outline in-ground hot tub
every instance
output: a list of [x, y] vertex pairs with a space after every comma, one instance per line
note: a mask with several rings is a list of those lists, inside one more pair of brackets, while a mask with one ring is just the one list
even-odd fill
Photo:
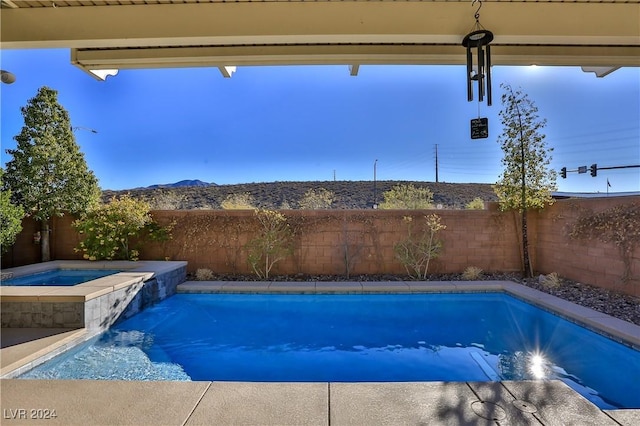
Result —
[[43, 350], [5, 365], [4, 360], [0, 373], [1, 377], [12, 377], [37, 365], [100, 333], [121, 319], [129, 318], [149, 306], [174, 294], [178, 285], [186, 280], [187, 261], [141, 261], [137, 262], [123, 261], [102, 262], [82, 261], [53, 261], [4, 270], [2, 276], [3, 280], [9, 276], [18, 277], [59, 269], [94, 269], [123, 271], [72, 286], [0, 286], [0, 313], [3, 335], [15, 335], [14, 330], [25, 329], [26, 335], [35, 330], [56, 332], [74, 330], [68, 337]]
[[53, 261], [4, 270], [3, 278], [19, 279], [23, 277], [61, 269], [114, 271], [122, 271], [75, 285], [0, 286], [0, 294], [1, 324], [3, 328], [86, 328], [92, 335], [107, 328], [118, 319], [128, 317], [140, 311], [146, 306], [161, 300], [175, 293], [177, 285], [185, 281], [187, 262], [177, 261], [107, 261], [103, 262], [81, 261]]

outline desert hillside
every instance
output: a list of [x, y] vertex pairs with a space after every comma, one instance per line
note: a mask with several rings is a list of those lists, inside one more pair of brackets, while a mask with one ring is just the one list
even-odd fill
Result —
[[[135, 198], [143, 199], [151, 203], [153, 209], [219, 209], [227, 196], [231, 194], [250, 193], [256, 207], [267, 208], [298, 208], [298, 202], [309, 189], [318, 189], [323, 188], [336, 194], [332, 207], [336, 209], [371, 209], [374, 201], [374, 185], [372, 181], [310, 181], [308, 182], [281, 182], [222, 185], [175, 186], [167, 185], [119, 191], [103, 191], [103, 199], [107, 200], [114, 196], [128, 193]], [[426, 187], [432, 190], [434, 203], [448, 209], [461, 209], [475, 198], [480, 198], [484, 201], [496, 201], [497, 199], [491, 184], [415, 182], [399, 181], [377, 181], [375, 191], [378, 203], [382, 201], [384, 192], [399, 184], [412, 184], [417, 187]]]

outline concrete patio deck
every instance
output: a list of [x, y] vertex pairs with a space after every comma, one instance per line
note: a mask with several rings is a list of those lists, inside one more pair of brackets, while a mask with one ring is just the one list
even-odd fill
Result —
[[[396, 425], [402, 424], [443, 425], [535, 424], [614, 425], [640, 425], [640, 410], [601, 410], [560, 381], [499, 382], [339, 383], [160, 382], [124, 381], [4, 379], [0, 381], [0, 404], [2, 425], [37, 424], [86, 425], [191, 425], [205, 424], [226, 425]], [[331, 293], [335, 292], [364, 293], [380, 292], [505, 291], [579, 321], [636, 347], [640, 347], [640, 327], [510, 282], [432, 282], [346, 283], [271, 283], [187, 282], [178, 287], [179, 292], [209, 293], [213, 292], [232, 293]], [[2, 329], [0, 359], [3, 376], [23, 362], [82, 338], [83, 329]]]
[[2, 425], [42, 424], [61, 425], [508, 425], [638, 425], [640, 415], [637, 410], [601, 411], [560, 382], [445, 383], [439, 382], [413, 383], [255, 383], [233, 382], [162, 382], [1, 380]]

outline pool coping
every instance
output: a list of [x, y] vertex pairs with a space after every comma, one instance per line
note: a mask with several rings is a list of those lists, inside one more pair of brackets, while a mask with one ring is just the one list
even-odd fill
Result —
[[348, 281], [327, 282], [323, 281], [293, 282], [247, 281], [187, 281], [177, 286], [177, 294], [205, 294], [209, 293], [230, 294], [240, 293], [255, 294], [406, 294], [429, 293], [486, 292], [503, 292], [526, 302], [532, 304], [619, 342], [640, 350], [640, 326], [574, 303], [538, 290], [510, 281], [488, 281], [394, 281], [376, 282], [366, 281], [362, 282]]

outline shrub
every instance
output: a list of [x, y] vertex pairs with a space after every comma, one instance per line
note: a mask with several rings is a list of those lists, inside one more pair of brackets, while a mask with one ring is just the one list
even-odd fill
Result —
[[306, 209], [310, 210], [319, 209], [330, 209], [333, 202], [335, 198], [335, 194], [331, 191], [327, 190], [323, 188], [317, 190], [311, 189], [307, 190], [299, 202], [300, 209]]
[[279, 209], [282, 210], [287, 210], [291, 209], [291, 206], [289, 202], [285, 199], [281, 202]]
[[468, 266], [464, 271], [461, 277], [465, 280], [479, 280], [483, 272], [482, 269], [474, 266]]
[[185, 194], [180, 194], [175, 191], [161, 190], [155, 190], [149, 197], [149, 205], [151, 210], [179, 210], [183, 204], [185, 200]]
[[214, 275], [213, 273], [210, 269], [206, 268], [198, 268], [196, 271], [196, 280], [201, 281], [208, 281], [212, 280]]
[[436, 238], [436, 234], [447, 227], [441, 223], [440, 216], [433, 214], [425, 217], [426, 221], [426, 225], [421, 231], [414, 233], [412, 225], [413, 223], [413, 218], [409, 216], [405, 216], [403, 220], [407, 225], [407, 232], [408, 234], [406, 239], [394, 245], [394, 252], [397, 258], [404, 266], [409, 276], [419, 279], [426, 279], [428, 269], [430, 260], [438, 257], [442, 247], [442, 243]]
[[545, 276], [546, 275], [541, 275], [540, 278], [540, 282], [544, 287], [549, 288], [556, 288], [560, 286], [562, 282], [562, 281], [558, 274], [554, 272], [553, 272], [549, 274]]
[[465, 208], [469, 210], [483, 210], [484, 208], [484, 202], [481, 198], [477, 197], [473, 199], [473, 200], [466, 204]]
[[249, 210], [254, 209], [253, 205], [254, 201], [253, 196], [247, 192], [242, 193], [228, 195], [225, 199], [221, 204], [221, 207], [226, 210]]
[[429, 209], [433, 208], [433, 193], [427, 188], [418, 188], [411, 184], [399, 184], [401, 185], [396, 185], [390, 190], [384, 192], [383, 195], [384, 201], [379, 206], [380, 209]]
[[245, 247], [248, 252], [247, 258], [249, 263], [256, 275], [260, 278], [268, 279], [271, 270], [276, 263], [289, 255], [292, 251], [292, 241], [293, 233], [284, 215], [277, 211], [271, 210], [256, 210], [255, 214], [259, 224], [259, 229], [256, 236]]
[[119, 198], [113, 198], [109, 203], [99, 205], [91, 210], [80, 219], [74, 221], [73, 226], [84, 237], [76, 251], [82, 251], [85, 259], [94, 260], [138, 260], [139, 251], [130, 247], [132, 239], [139, 237], [144, 231], [149, 239], [158, 240], [169, 238], [168, 229], [160, 227], [152, 218], [149, 212], [149, 205], [145, 202], [136, 200], [126, 195]]

